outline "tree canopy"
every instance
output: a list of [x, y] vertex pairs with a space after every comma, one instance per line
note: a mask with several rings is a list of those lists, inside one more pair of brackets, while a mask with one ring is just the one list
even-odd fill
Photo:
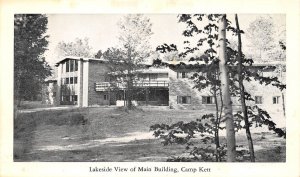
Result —
[[45, 78], [51, 75], [51, 68], [45, 60], [43, 53], [47, 50], [48, 42], [46, 32], [47, 28], [48, 20], [46, 16], [41, 14], [16, 14], [14, 17], [14, 87], [15, 101], [19, 101], [23, 99], [35, 99], [41, 90], [41, 85]]
[[82, 39], [78, 38], [76, 38], [74, 42], [68, 42], [62, 41], [57, 44], [56, 49], [58, 57], [72, 56], [83, 57], [94, 57], [92, 54], [91, 49], [92, 49], [89, 44], [89, 39], [87, 38]]
[[119, 73], [117, 76], [119, 80], [126, 83], [126, 93], [127, 107], [131, 110], [131, 102], [133, 95], [134, 90], [133, 83], [135, 80], [137, 75], [137, 71], [142, 68], [145, 61], [150, 55], [151, 51], [151, 48], [149, 44], [149, 40], [152, 34], [153, 34], [151, 29], [152, 25], [149, 18], [143, 15], [139, 14], [128, 14], [130, 15], [123, 16], [118, 23], [119, 28], [120, 32], [118, 36], [119, 42], [119, 46], [110, 48], [105, 52], [103, 54], [104, 58], [109, 59], [111, 71]]

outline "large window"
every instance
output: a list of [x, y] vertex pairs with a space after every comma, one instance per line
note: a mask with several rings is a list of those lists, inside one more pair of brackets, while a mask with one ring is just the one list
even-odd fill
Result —
[[215, 102], [215, 100], [213, 96], [202, 96], [202, 104], [214, 104]]
[[180, 104], [191, 104], [191, 96], [177, 96], [177, 103]]
[[274, 96], [273, 99], [273, 104], [279, 104], [279, 98], [281, 97], [277, 96]]
[[255, 96], [255, 104], [262, 104], [262, 96]]
[[76, 60], [67, 60], [65, 64], [66, 64], [66, 72], [69, 72], [78, 71], [78, 61]]
[[69, 78], [66, 78], [66, 84], [69, 84]]

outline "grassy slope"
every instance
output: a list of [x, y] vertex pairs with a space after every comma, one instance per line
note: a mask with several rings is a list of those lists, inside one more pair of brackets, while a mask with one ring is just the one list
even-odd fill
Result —
[[[70, 145], [75, 146], [81, 146], [89, 143], [93, 140], [99, 140], [112, 137], [121, 137], [133, 132], [148, 132], [150, 125], [157, 123], [163, 123], [170, 124], [181, 120], [188, 121], [194, 120], [201, 117], [204, 113], [190, 110], [159, 110], [155, 109], [139, 110], [135, 110], [131, 112], [127, 112], [121, 109], [109, 108], [79, 108], [81, 109], [46, 111], [33, 113], [19, 114], [15, 120], [14, 139], [14, 160], [17, 161], [165, 161], [167, 157], [181, 153], [184, 147], [179, 145], [169, 146], [163, 146], [159, 140], [152, 139], [138, 140], [127, 142], [101, 144], [92, 146], [88, 146], [81, 148], [67, 148], [59, 150], [38, 150], [44, 147], [55, 146], [62, 147]], [[262, 149], [257, 151], [257, 155], [258, 161], [285, 161], [285, 144], [281, 141], [278, 145], [266, 150]], [[268, 139], [262, 139], [261, 135], [257, 135], [256, 144], [265, 145]], [[242, 144], [246, 144], [245, 138], [241, 138], [237, 140]], [[273, 153], [277, 153], [275, 160]], [[278, 147], [284, 146], [279, 150]]]

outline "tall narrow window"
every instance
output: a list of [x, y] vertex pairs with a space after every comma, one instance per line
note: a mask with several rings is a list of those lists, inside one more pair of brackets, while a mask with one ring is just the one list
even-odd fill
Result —
[[74, 77], [74, 84], [77, 84], [77, 77]]
[[66, 84], [69, 84], [69, 78], [66, 78]]
[[106, 93], [104, 96], [104, 100], [108, 100], [108, 95]]
[[70, 60], [70, 72], [73, 72], [74, 70], [74, 60]]
[[77, 101], [78, 99], [77, 95], [72, 95], [72, 101]]
[[75, 71], [78, 71], [78, 62], [79, 61], [75, 60]]
[[67, 60], [66, 63], [66, 72], [69, 72], [69, 60]]
[[73, 84], [73, 77], [70, 77], [70, 84]]
[[255, 104], [262, 104], [262, 96], [255, 96]]
[[273, 99], [273, 104], [279, 104], [279, 96], [274, 96]]

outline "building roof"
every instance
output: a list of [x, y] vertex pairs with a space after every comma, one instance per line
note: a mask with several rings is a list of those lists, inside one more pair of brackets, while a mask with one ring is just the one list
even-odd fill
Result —
[[98, 59], [100, 58], [88, 58], [84, 57], [70, 56], [65, 56], [65, 57], [58, 61], [55, 65], [56, 66], [57, 66], [61, 63], [67, 60], [71, 60], [69, 59], [76, 60], [91, 61], [100, 61], [104, 62], [102, 61], [108, 61], [102, 58]]

